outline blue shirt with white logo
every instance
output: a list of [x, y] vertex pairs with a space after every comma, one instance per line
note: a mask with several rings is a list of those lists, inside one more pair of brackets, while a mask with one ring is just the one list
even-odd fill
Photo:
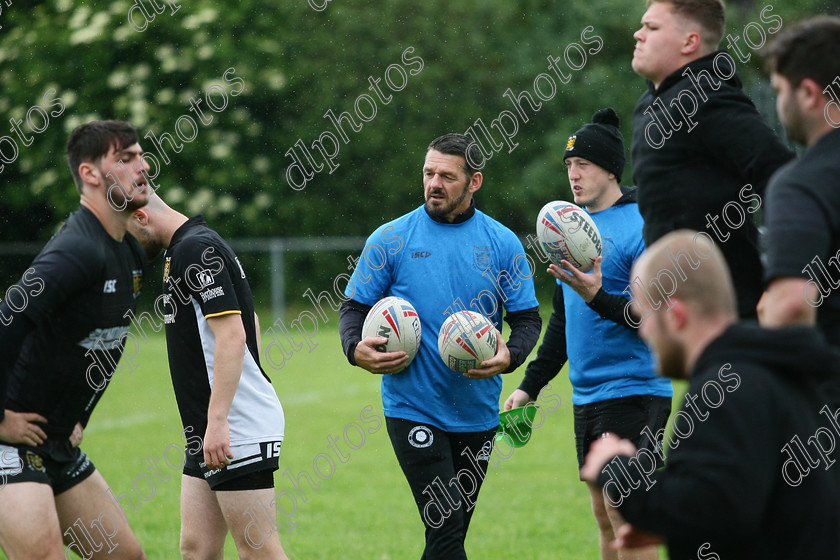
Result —
[[414, 306], [420, 318], [422, 334], [419, 352], [408, 368], [399, 373], [382, 376], [382, 401], [385, 415], [429, 424], [450, 432], [467, 432], [489, 430], [499, 425], [499, 401], [503, 380], [498, 375], [488, 379], [471, 380], [447, 367], [440, 356], [437, 345], [438, 333], [445, 319], [456, 311], [469, 310], [481, 313], [503, 332], [502, 307], [512, 313], [538, 307], [532, 279], [534, 271], [520, 242], [512, 231], [480, 211], [463, 222], [450, 224], [433, 221], [423, 206], [378, 228], [369, 238], [344, 294], [363, 304], [373, 306], [381, 297], [394, 296], [404, 298]]
[[[570, 382], [573, 388], [573, 404], [580, 405], [634, 395], [672, 396], [673, 392], [670, 380], [657, 376], [650, 351], [634, 331], [602, 317], [585, 303], [583, 299], [567, 285], [563, 284], [566, 321], [566, 335]], [[621, 295], [628, 289], [632, 264], [645, 250], [642, 234], [643, 220], [635, 202], [616, 205], [590, 215], [598, 228], [602, 239], [602, 287], [607, 293]]]

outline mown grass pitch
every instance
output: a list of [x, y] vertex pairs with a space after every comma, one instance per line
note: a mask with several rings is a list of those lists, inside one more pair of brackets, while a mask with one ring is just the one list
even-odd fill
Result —
[[[394, 455], [382, 419], [378, 377], [348, 365], [341, 351], [337, 331], [337, 317], [332, 317], [313, 339], [318, 345], [308, 354], [305, 348], [286, 361], [282, 370], [267, 370], [286, 412], [286, 435], [275, 479], [285, 510], [292, 511], [289, 495], [297, 495], [296, 513], [278, 520], [281, 540], [291, 559], [419, 559], [424, 529]], [[554, 381], [550, 392], [554, 399], [537, 416], [544, 419], [527, 446], [515, 450], [503, 445], [495, 449], [467, 539], [467, 551], [471, 558], [588, 559], [599, 558], [597, 532], [584, 485], [578, 481], [572, 430], [571, 390], [565, 370]], [[122, 502], [131, 525], [150, 559], [178, 559], [180, 464], [183, 436], [169, 377], [163, 334], [153, 336], [140, 348], [133, 373], [116, 376], [93, 415], [82, 445]], [[502, 402], [520, 382], [524, 368], [506, 376]], [[227, 538], [226, 557], [237, 558], [231, 537]], [[103, 510], [115, 511], [111, 500], [103, 500]]]

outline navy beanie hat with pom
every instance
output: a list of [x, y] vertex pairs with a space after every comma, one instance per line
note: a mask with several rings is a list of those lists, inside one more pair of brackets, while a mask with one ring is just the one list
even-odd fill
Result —
[[564, 161], [570, 157], [581, 157], [601, 167], [614, 174], [619, 182], [625, 165], [625, 157], [623, 137], [618, 128], [620, 120], [613, 108], [605, 108], [595, 113], [592, 123], [585, 125], [568, 139], [564, 156]]

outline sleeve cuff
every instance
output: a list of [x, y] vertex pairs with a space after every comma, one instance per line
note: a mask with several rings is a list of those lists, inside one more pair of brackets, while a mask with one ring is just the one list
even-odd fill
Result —
[[350, 364], [354, 366], [359, 365], [355, 361], [355, 350], [360, 341], [361, 340], [350, 343], [348, 347], [346, 356]]
[[519, 389], [527, 393], [531, 398], [535, 400], [538, 398], [539, 394], [544, 386], [540, 386], [539, 382], [529, 377], [526, 372], [526, 375], [523, 379], [518, 388]]

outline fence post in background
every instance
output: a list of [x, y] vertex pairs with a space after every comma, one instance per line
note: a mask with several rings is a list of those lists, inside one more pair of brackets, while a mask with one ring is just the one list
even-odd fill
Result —
[[285, 244], [283, 240], [279, 238], [272, 238], [269, 245], [270, 257], [271, 289], [272, 323], [278, 319], [285, 320], [286, 303], [285, 300]]

